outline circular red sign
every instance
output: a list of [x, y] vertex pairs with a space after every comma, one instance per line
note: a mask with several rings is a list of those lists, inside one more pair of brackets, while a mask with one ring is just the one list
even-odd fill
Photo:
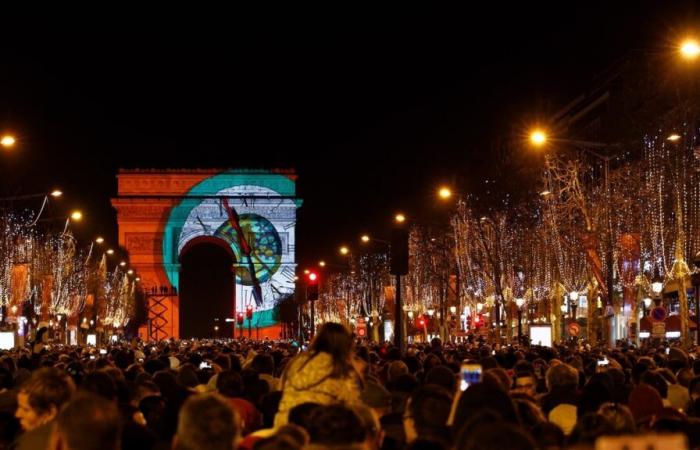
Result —
[[661, 306], [659, 306], [652, 309], [650, 314], [653, 320], [658, 321], [664, 321], [667, 315], [666, 309]]
[[575, 322], [571, 322], [568, 326], [568, 332], [570, 336], [578, 336], [581, 330], [581, 328], [579, 324]]

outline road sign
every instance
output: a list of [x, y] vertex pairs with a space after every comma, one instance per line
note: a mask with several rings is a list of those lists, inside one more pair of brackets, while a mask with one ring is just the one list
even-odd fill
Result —
[[651, 336], [654, 338], [665, 338], [665, 322], [661, 321], [654, 321], [656, 322], [652, 322], [652, 331]]
[[568, 334], [573, 337], [575, 337], [579, 335], [581, 330], [581, 328], [579, 324], [575, 322], [570, 322], [567, 327], [568, 330]]

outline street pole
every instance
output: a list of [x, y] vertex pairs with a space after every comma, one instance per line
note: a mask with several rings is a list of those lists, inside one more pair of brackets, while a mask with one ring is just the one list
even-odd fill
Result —
[[402, 317], [403, 313], [401, 293], [401, 276], [396, 274], [396, 282], [395, 305], [395, 316], [394, 337], [395, 345], [402, 353], [403, 349], [403, 340]]
[[520, 307], [517, 309], [518, 321], [518, 342], [521, 343], [522, 339], [522, 310]]
[[310, 340], [312, 340], [315, 335], [315, 301], [311, 299], [310, 303], [311, 303], [310, 307], [311, 311], [310, 318], [311, 325], [310, 326]]

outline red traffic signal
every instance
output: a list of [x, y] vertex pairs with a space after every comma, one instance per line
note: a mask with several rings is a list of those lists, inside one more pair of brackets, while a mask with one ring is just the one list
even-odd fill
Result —
[[248, 305], [246, 308], [246, 317], [248, 320], [252, 319], [253, 313], [253, 309], [252, 305]]
[[238, 312], [237, 315], [237, 321], [238, 325], [242, 325], [244, 321], [244, 316], [242, 312]]

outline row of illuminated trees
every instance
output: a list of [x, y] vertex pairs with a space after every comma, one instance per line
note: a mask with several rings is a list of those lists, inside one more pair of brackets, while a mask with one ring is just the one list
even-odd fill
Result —
[[[700, 162], [697, 95], [691, 93], [658, 116], [656, 122], [634, 140], [618, 143], [603, 143], [569, 139], [543, 127], [530, 133], [528, 146], [545, 150], [538, 195], [519, 204], [506, 203], [477, 207], [469, 194], [456, 195], [448, 185], [438, 189], [439, 197], [455, 205], [447, 229], [414, 223], [411, 227], [409, 272], [403, 286], [406, 319], [438, 310], [443, 320], [455, 309], [466, 329], [486, 316], [495, 338], [507, 338], [523, 331], [516, 324], [524, 315], [530, 322], [551, 324], [555, 340], [565, 337], [564, 323], [579, 320], [589, 341], [636, 337], [628, 330], [640, 331], [640, 320], [653, 300], [679, 318], [681, 340], [690, 340], [691, 308], [688, 296], [693, 272], [689, 265], [700, 248]], [[354, 253], [344, 245], [340, 253], [349, 259], [345, 269], [328, 276], [321, 296], [320, 319], [353, 321], [360, 317], [375, 323], [392, 309], [385, 306], [393, 298], [386, 251]], [[700, 47], [691, 39], [679, 47], [682, 55], [690, 62], [699, 55]], [[673, 298], [672, 304], [665, 303], [664, 297]]]

